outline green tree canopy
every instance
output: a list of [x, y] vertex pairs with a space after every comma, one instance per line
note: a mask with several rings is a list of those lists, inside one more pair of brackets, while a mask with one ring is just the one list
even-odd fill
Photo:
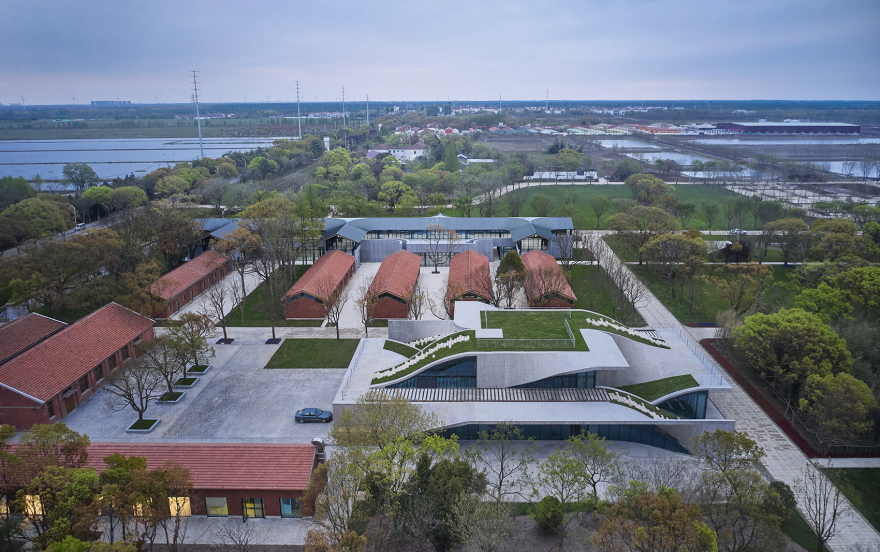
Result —
[[0, 215], [20, 220], [27, 224], [33, 237], [42, 237], [64, 231], [72, 227], [72, 211], [65, 204], [38, 198], [28, 198], [6, 208]]
[[20, 177], [5, 176], [0, 178], [0, 212], [11, 205], [25, 199], [33, 197], [37, 194], [24, 177]]
[[871, 389], [862, 381], [846, 373], [839, 373], [832, 375], [812, 374], [808, 377], [799, 401], [800, 408], [816, 426], [817, 433], [824, 442], [853, 439], [869, 433], [874, 426], [870, 416], [877, 405]]
[[626, 179], [625, 184], [631, 191], [632, 198], [642, 204], [649, 205], [656, 205], [661, 203], [664, 199], [673, 189], [661, 179], [651, 175], [641, 174], [633, 174]]
[[65, 180], [74, 186], [78, 195], [88, 187], [93, 186], [98, 183], [99, 178], [95, 171], [87, 164], [83, 163], [70, 163], [63, 166], [62, 173]]

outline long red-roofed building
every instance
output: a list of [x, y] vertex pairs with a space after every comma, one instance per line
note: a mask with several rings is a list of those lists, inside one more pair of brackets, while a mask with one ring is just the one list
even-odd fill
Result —
[[160, 297], [167, 306], [163, 311], [153, 313], [155, 318], [167, 318], [179, 310], [183, 306], [191, 301], [211, 285], [228, 274], [230, 267], [230, 261], [224, 256], [218, 252], [209, 250], [166, 274], [151, 285], [150, 290], [153, 295]]
[[373, 317], [383, 319], [408, 319], [407, 297], [415, 287], [420, 273], [421, 257], [405, 250], [401, 250], [384, 258], [371, 284], [370, 292], [378, 298], [373, 308]]
[[[468, 250], [451, 257], [446, 297], [446, 302], [463, 301], [478, 301], [489, 304], [492, 298], [491, 277], [489, 270], [489, 258], [472, 250]], [[450, 315], [454, 315], [454, 302], [450, 306]]]
[[[106, 468], [105, 458], [116, 453], [129, 457], [134, 456], [145, 458], [149, 470], [159, 469], [171, 460], [189, 471], [193, 485], [192, 494], [184, 500], [177, 500], [183, 514], [186, 510], [192, 515], [266, 517], [298, 517], [303, 514], [301, 500], [316, 462], [316, 446], [303, 444], [209, 443], [120, 443], [92, 443], [88, 449], [88, 464], [100, 471]], [[308, 516], [312, 505], [305, 505]]]
[[533, 308], [568, 308], [573, 306], [576, 297], [568, 281], [559, 266], [555, 258], [550, 255], [538, 250], [533, 250], [521, 256], [525, 269], [525, 278], [524, 289], [529, 306]]
[[34, 424], [44, 424], [59, 421], [95, 392], [105, 381], [110, 372], [135, 356], [137, 344], [154, 340], [153, 327], [154, 321], [115, 303], [110, 303], [34, 345], [0, 366], [0, 423], [13, 425], [19, 429], [28, 429]]
[[67, 324], [51, 318], [35, 313], [31, 313], [0, 326], [0, 366], [12, 359], [31, 347], [44, 340], [65, 328]]
[[299, 278], [282, 299], [285, 317], [289, 319], [325, 319], [325, 313], [321, 298], [328, 294], [340, 294], [355, 271], [355, 258], [341, 251], [335, 250], [321, 257]]

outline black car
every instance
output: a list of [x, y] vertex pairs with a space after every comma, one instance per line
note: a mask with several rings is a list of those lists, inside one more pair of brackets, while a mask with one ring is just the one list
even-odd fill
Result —
[[296, 412], [295, 416], [295, 420], [297, 423], [316, 422], [327, 423], [333, 420], [332, 412], [322, 410], [317, 408], [306, 408]]

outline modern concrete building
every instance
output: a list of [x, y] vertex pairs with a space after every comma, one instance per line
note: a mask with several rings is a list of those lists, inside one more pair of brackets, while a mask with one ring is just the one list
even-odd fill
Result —
[[326, 313], [322, 305], [325, 297], [341, 293], [343, 289], [355, 271], [355, 257], [339, 251], [332, 251], [318, 259], [295, 283], [285, 295], [282, 300], [284, 307], [285, 317], [289, 319], [324, 319]]
[[0, 366], [0, 423], [13, 425], [19, 429], [28, 429], [34, 424], [45, 424], [59, 421], [76, 408], [100, 387], [111, 372], [136, 355], [136, 345], [154, 340], [153, 331], [154, 321], [115, 303], [110, 303], [67, 327], [38, 342]]
[[370, 293], [376, 297], [376, 303], [372, 308], [372, 317], [382, 319], [407, 319], [409, 314], [408, 309], [407, 298], [414, 290], [419, 278], [421, 261], [418, 256], [406, 251], [401, 250], [385, 258], [382, 262], [370, 286]]
[[277, 518], [300, 517], [311, 514], [313, 504], [303, 504], [303, 495], [316, 462], [316, 447], [312, 445], [283, 444], [161, 443], [93, 443], [88, 448], [88, 464], [99, 472], [106, 468], [104, 458], [116, 453], [144, 458], [149, 470], [161, 468], [170, 460], [189, 470], [193, 485], [192, 492], [186, 496], [168, 498], [172, 512], [180, 512], [181, 517], [198, 516], [218, 517], [237, 516], [245, 518]]
[[555, 259], [544, 252], [535, 250], [524, 254], [521, 258], [525, 268], [525, 275], [524, 290], [530, 308], [570, 308], [575, 304], [576, 297], [567, 279]]
[[161, 311], [153, 313], [153, 317], [161, 319], [169, 317], [215, 282], [221, 279], [229, 272], [231, 264], [229, 260], [218, 252], [209, 250], [169, 272], [151, 285], [150, 290], [153, 295], [161, 298], [166, 307]]
[[419, 352], [408, 358], [383, 349], [383, 339], [364, 339], [334, 400], [334, 412], [356, 407], [357, 399], [370, 389], [403, 396], [438, 415], [443, 432], [474, 440], [480, 431], [490, 431], [495, 424], [512, 420], [529, 436], [539, 439], [563, 439], [588, 430], [610, 440], [631, 441], [685, 453], [694, 436], [717, 429], [734, 430], [735, 422], [724, 417], [712, 403], [712, 397], [731, 388], [686, 336], [664, 329], [632, 330], [604, 316], [581, 310], [502, 310], [477, 302], [459, 302], [452, 321], [389, 321], [389, 338], [419, 347]]

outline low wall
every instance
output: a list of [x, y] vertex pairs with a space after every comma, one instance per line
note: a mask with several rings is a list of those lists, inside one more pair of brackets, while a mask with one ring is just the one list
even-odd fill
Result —
[[460, 330], [452, 320], [388, 320], [388, 335], [389, 339], [408, 343], [415, 340], [442, 334], [455, 332]]

